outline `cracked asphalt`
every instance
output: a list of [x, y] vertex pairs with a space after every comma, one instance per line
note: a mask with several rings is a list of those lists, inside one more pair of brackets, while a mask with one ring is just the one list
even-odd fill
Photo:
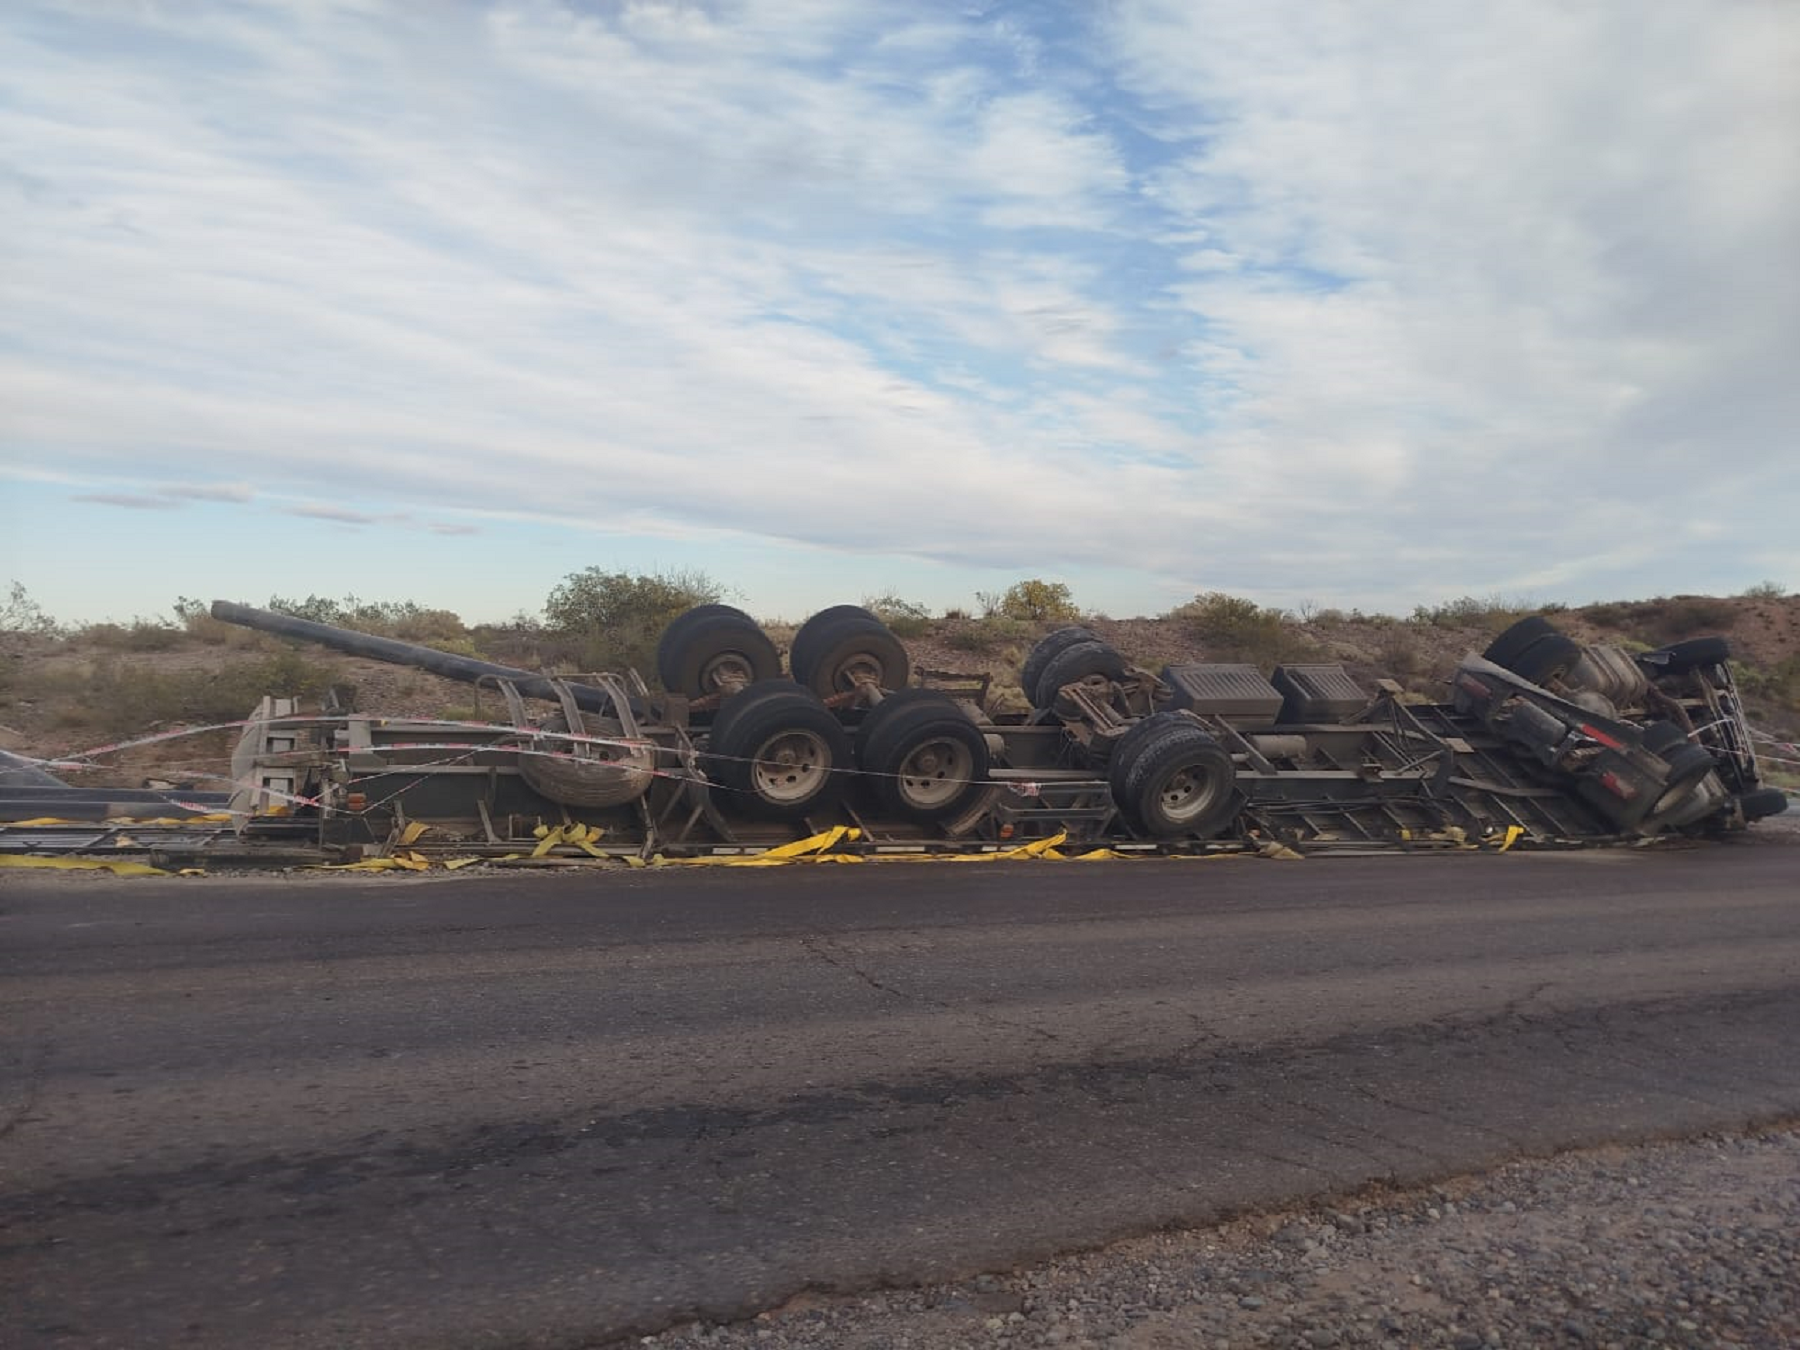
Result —
[[1666, 851], [1342, 859], [829, 868], [393, 878], [6, 881], [0, 910], [0, 1343], [25, 1346], [586, 1346], [687, 1320], [746, 1316], [809, 1288], [845, 1291], [965, 1276], [1123, 1237], [1381, 1182], [1420, 1183], [1574, 1145], [1731, 1129], [1800, 1112], [1800, 850], [1744, 844]]

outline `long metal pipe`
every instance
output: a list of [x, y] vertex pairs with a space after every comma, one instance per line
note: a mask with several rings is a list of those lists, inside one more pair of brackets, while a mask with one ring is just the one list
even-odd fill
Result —
[[281, 636], [315, 642], [355, 656], [421, 669], [445, 678], [472, 684], [486, 677], [510, 681], [524, 696], [557, 701], [556, 683], [565, 686], [581, 709], [603, 714], [613, 712], [612, 696], [602, 688], [569, 681], [557, 681], [530, 671], [445, 652], [423, 646], [351, 630], [223, 600], [215, 600], [209, 610], [215, 619]]

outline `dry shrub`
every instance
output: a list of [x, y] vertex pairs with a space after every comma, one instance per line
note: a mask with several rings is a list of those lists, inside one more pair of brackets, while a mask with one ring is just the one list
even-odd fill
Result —
[[1529, 615], [1558, 613], [1566, 607], [1556, 604], [1541, 605], [1524, 598], [1509, 599], [1499, 596], [1482, 597], [1464, 596], [1432, 606], [1416, 606], [1411, 619], [1413, 623], [1427, 626], [1449, 628], [1473, 628], [1496, 635], [1512, 624]]
[[1292, 626], [1291, 616], [1281, 609], [1260, 606], [1253, 600], [1220, 592], [1206, 592], [1169, 613], [1166, 617], [1184, 625], [1206, 648], [1211, 658], [1252, 663], [1268, 669], [1285, 661], [1301, 660], [1317, 652], [1316, 645]]
[[188, 636], [184, 628], [139, 618], [126, 625], [107, 622], [90, 624], [80, 630], [77, 637], [109, 650], [133, 652], [155, 652], [172, 650], [185, 644]]
[[1598, 627], [1630, 634], [1658, 644], [1665, 644], [1730, 628], [1736, 620], [1737, 610], [1730, 600], [1701, 596], [1676, 596], [1637, 601], [1621, 601], [1590, 605], [1580, 611], [1583, 617]]
[[897, 637], [904, 639], [922, 637], [934, 627], [930, 610], [924, 605], [906, 600], [890, 592], [862, 599], [863, 607], [875, 614]]
[[54, 687], [36, 690], [41, 701], [59, 704], [56, 719], [61, 726], [90, 729], [112, 735], [126, 735], [162, 726], [233, 721], [249, 716], [263, 695], [317, 700], [334, 681], [336, 668], [308, 659], [295, 650], [284, 650], [261, 660], [234, 662], [203, 672], [168, 673], [145, 671], [107, 656], [83, 670], [57, 673]]

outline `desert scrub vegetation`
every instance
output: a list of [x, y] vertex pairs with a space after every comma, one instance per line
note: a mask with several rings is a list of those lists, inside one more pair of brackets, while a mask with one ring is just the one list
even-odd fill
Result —
[[972, 654], [985, 654], [1034, 641], [1039, 626], [1028, 621], [996, 614], [985, 618], [961, 620], [942, 635], [943, 644], [957, 651]]
[[1730, 628], [1737, 617], [1737, 610], [1730, 600], [1699, 596], [1675, 596], [1636, 601], [1609, 602], [1586, 606], [1578, 612], [1589, 622], [1599, 627], [1623, 632], [1657, 643], [1671, 643], [1702, 634], [1716, 633]]
[[284, 650], [260, 659], [238, 660], [202, 670], [171, 672], [149, 670], [110, 653], [88, 663], [44, 669], [19, 679], [12, 695], [14, 701], [53, 704], [58, 727], [118, 736], [170, 726], [231, 722], [246, 717], [265, 694], [316, 701], [339, 679], [336, 665], [310, 659], [296, 651]]
[[863, 607], [876, 615], [898, 638], [905, 639], [922, 637], [933, 630], [934, 621], [929, 608], [922, 604], [909, 601], [889, 591], [880, 595], [865, 597], [862, 602]]
[[7, 597], [0, 601], [0, 634], [41, 637], [57, 637], [63, 634], [63, 627], [37, 603], [21, 583], [15, 580], [9, 582]]
[[1291, 616], [1281, 608], [1265, 607], [1250, 599], [1216, 591], [1200, 593], [1192, 600], [1169, 612], [1165, 618], [1181, 625], [1207, 648], [1208, 657], [1255, 664], [1268, 669], [1284, 661], [1300, 660], [1316, 652], [1314, 644], [1294, 627]]
[[1507, 598], [1495, 595], [1487, 597], [1465, 596], [1431, 605], [1415, 606], [1410, 622], [1423, 626], [1443, 628], [1472, 628], [1482, 630], [1495, 635], [1519, 620], [1532, 614], [1551, 614], [1562, 612], [1566, 607], [1560, 604], [1537, 604], [1526, 598]]
[[1002, 593], [978, 592], [976, 598], [984, 618], [1002, 618], [1039, 623], [1052, 622], [1073, 622], [1082, 616], [1074, 603], [1070, 588], [1064, 583], [1032, 578], [1017, 582]]
[[552, 589], [544, 604], [546, 655], [579, 671], [618, 670], [628, 667], [647, 673], [655, 671], [655, 649], [663, 631], [672, 620], [694, 606], [722, 601], [727, 589], [704, 572], [693, 570], [640, 574], [609, 572], [592, 567], [567, 576]]

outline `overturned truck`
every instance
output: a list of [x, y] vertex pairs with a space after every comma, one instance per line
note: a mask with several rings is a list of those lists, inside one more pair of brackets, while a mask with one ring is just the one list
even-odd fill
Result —
[[1763, 784], [1723, 638], [1704, 638], [1639, 654], [1576, 642], [1539, 616], [1520, 621], [1458, 667], [1447, 703], [1415, 703], [1391, 680], [1365, 690], [1339, 665], [1184, 664], [1154, 672], [1134, 666], [1090, 628], [1066, 626], [1036, 643], [1021, 670], [1030, 713], [991, 714], [987, 676], [913, 669], [904, 646], [873, 612], [846, 604], [817, 613], [796, 632], [786, 658], [747, 613], [723, 604], [690, 609], [664, 631], [656, 655], [657, 689], [635, 671], [555, 678], [220, 601], [215, 618], [468, 682], [504, 711], [504, 720], [459, 722], [297, 714], [268, 700], [237, 748], [233, 807], [242, 839], [306, 843], [326, 852], [386, 847], [422, 833], [471, 853], [511, 851], [554, 828], [586, 824], [587, 852], [666, 854], [761, 849], [842, 824], [865, 850], [969, 850], [1062, 836], [1071, 844], [1168, 853], [1278, 844], [1301, 849], [1489, 843], [1553, 846], [1735, 831], [1786, 808], [1786, 794]]

